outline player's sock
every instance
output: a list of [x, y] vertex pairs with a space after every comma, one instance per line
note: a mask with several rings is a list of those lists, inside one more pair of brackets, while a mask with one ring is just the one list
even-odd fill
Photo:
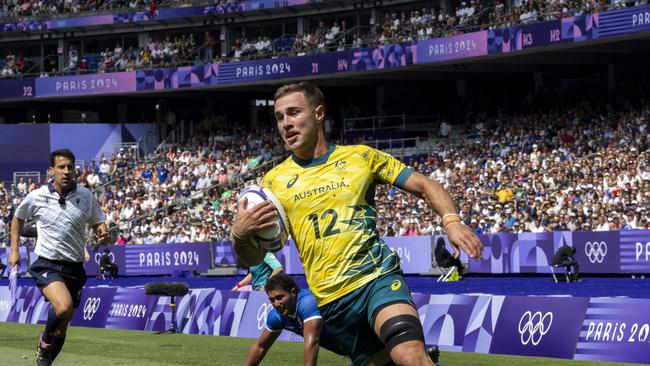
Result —
[[53, 334], [56, 329], [64, 320], [64, 318], [58, 318], [53, 308], [50, 308], [46, 324], [45, 329], [42, 336], [42, 341], [46, 343], [52, 343]]
[[61, 337], [53, 336], [52, 339], [53, 347], [51, 353], [51, 359], [53, 362], [62, 349], [65, 342], [66, 337], [65, 336]]

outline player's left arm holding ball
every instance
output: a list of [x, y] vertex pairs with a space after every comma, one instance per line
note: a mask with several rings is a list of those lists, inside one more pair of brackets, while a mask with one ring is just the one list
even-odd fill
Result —
[[251, 266], [259, 264], [264, 259], [265, 253], [264, 249], [257, 248], [251, 245], [248, 238], [255, 232], [259, 230], [272, 227], [276, 225], [277, 213], [272, 203], [266, 201], [247, 209], [248, 200], [245, 196], [239, 203], [231, 230], [231, 235], [234, 249], [239, 258], [247, 265]]

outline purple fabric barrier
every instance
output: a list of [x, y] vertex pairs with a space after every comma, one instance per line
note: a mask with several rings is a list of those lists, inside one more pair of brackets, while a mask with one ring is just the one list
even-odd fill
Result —
[[[442, 350], [484, 353], [495, 353], [598, 361], [650, 363], [650, 316], [646, 310], [650, 303], [650, 299], [498, 296], [480, 295], [433, 295], [414, 293], [413, 298], [422, 322], [427, 344], [438, 344]], [[264, 292], [235, 292], [210, 289], [192, 289], [188, 295], [177, 299], [177, 327], [180, 332], [188, 334], [223, 335], [256, 338], [262, 332], [270, 306]], [[85, 289], [81, 304], [72, 321], [72, 325], [153, 331], [169, 329], [171, 318], [169, 297], [145, 295], [143, 288], [124, 288], [94, 287]], [[50, 306], [35, 287], [19, 287], [17, 304], [10, 307], [8, 289], [3, 286], [0, 290], [0, 321], [27, 323], [44, 323]], [[284, 331], [280, 339], [301, 341], [300, 337]]]
[[432, 269], [433, 257], [431, 236], [408, 236], [406, 237], [384, 237], [383, 239], [388, 245], [392, 249], [397, 253], [401, 260], [401, 269], [406, 274], [422, 274], [427, 273]]
[[557, 297], [506, 297], [501, 309], [495, 328], [490, 353], [545, 357], [563, 358], [572, 359], [578, 336], [589, 300], [585, 298]]
[[600, 24], [599, 35], [602, 37], [606, 37], [619, 35], [646, 31], [650, 30], [650, 5], [643, 5], [610, 12], [600, 13]]
[[650, 230], [628, 230], [619, 232], [620, 254], [621, 272], [650, 273]]
[[185, 243], [181, 244], [147, 245], [130, 245], [125, 247], [125, 275], [140, 275], [169, 274], [175, 271], [191, 271], [206, 272], [210, 267], [210, 243]]
[[620, 259], [620, 253], [619, 232], [574, 232], [572, 235], [572, 243], [576, 250], [576, 259], [580, 264], [580, 271], [584, 273], [616, 273], [621, 272]]
[[519, 273], [549, 273], [553, 257], [558, 248], [564, 245], [576, 247], [576, 258], [580, 263], [581, 273], [648, 273], [650, 269], [650, 230], [635, 230], [633, 231], [603, 232], [566, 232], [478, 235], [485, 248], [483, 256], [479, 261], [469, 261], [469, 271], [475, 273], [489, 273], [496, 274]]
[[0, 99], [28, 98], [33, 98], [35, 95], [35, 79], [18, 79], [14, 80], [6, 80], [2, 82], [2, 88], [0, 88]]
[[599, 13], [593, 13], [595, 14], [590, 14], [564, 18], [561, 21], [561, 34], [562, 42], [580, 42], [597, 39], [599, 38]]
[[640, 363], [650, 364], [650, 314], [647, 310], [650, 306], [650, 300], [643, 299], [591, 298], [581, 330], [574, 358], [578, 360], [585, 360]]
[[[79, 307], [73, 316], [71, 321], [71, 325], [78, 326], [95, 327], [100, 328], [107, 327], [107, 321], [109, 313], [113, 313], [113, 304], [118, 287], [94, 287], [92, 288], [85, 288], [82, 294]], [[130, 330], [135, 328], [126, 328]]]
[[515, 26], [508, 28], [499, 28], [488, 31], [487, 44], [489, 54], [504, 53], [523, 50], [529, 48], [547, 46], [561, 42], [561, 22], [558, 20], [554, 20], [543, 23]]
[[417, 59], [416, 64], [420, 64], [452, 60], [480, 56], [487, 55], [487, 31], [464, 34], [450, 37], [434, 39], [419, 42], [417, 46]]

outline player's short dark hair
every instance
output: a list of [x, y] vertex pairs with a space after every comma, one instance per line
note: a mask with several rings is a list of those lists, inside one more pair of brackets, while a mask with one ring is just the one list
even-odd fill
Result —
[[58, 156], [64, 157], [70, 159], [74, 165], [76, 159], [74, 154], [73, 154], [71, 150], [70, 150], [66, 148], [62, 149], [58, 149], [50, 153], [50, 167], [54, 167], [55, 163], [55, 158]]
[[300, 290], [299, 285], [295, 282], [293, 278], [288, 275], [281, 273], [270, 277], [265, 284], [264, 288], [267, 293], [273, 290], [283, 290], [289, 292], [294, 288], [298, 291]]
[[309, 102], [314, 108], [320, 105], [326, 107], [325, 97], [322, 91], [318, 87], [311, 83], [307, 82], [300, 82], [298, 83], [288, 84], [281, 87], [277, 90], [275, 94], [274, 99], [276, 101], [281, 98], [291, 94], [299, 92], [303, 94]]

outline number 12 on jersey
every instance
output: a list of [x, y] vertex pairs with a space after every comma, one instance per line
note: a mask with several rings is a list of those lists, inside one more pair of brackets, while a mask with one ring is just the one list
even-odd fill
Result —
[[340, 229], [334, 229], [337, 221], [338, 216], [337, 212], [333, 209], [327, 209], [320, 215], [320, 219], [327, 222], [329, 216], [331, 216], [331, 220], [330, 220], [322, 234], [321, 233], [319, 225], [319, 217], [317, 212], [312, 213], [307, 217], [313, 222], [314, 231], [316, 239], [324, 238], [335, 235], [340, 233]]

